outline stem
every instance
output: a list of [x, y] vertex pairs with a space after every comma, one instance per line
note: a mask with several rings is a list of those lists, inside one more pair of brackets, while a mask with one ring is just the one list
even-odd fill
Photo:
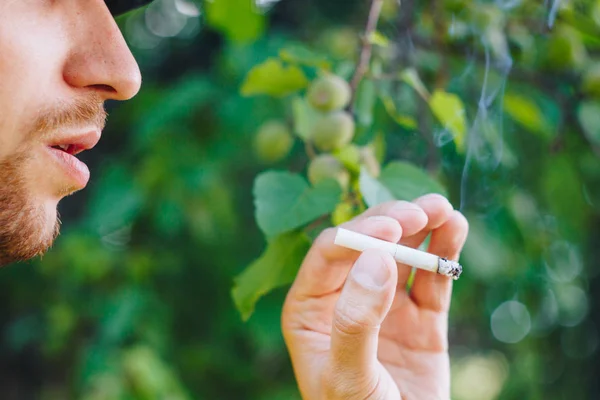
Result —
[[305, 150], [309, 159], [311, 160], [315, 158], [317, 154], [311, 142], [307, 140], [307, 141], [303, 142], [305, 143]]
[[359, 62], [351, 81], [350, 85], [352, 90], [353, 96], [355, 95], [357, 88], [368, 69], [372, 52], [372, 47], [370, 39], [377, 26], [383, 3], [383, 0], [372, 0], [364, 36], [363, 35]]
[[435, 88], [444, 88], [449, 80], [449, 71], [450, 69], [447, 56], [444, 51], [444, 36], [446, 29], [445, 19], [443, 18], [442, 5], [440, 4], [440, 0], [434, 0], [432, 5], [433, 9], [434, 23], [435, 28], [434, 41], [438, 51], [441, 56], [441, 65], [437, 72], [435, 80]]

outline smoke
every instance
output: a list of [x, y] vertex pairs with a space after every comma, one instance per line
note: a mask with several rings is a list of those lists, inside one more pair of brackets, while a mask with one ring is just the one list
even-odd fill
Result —
[[[503, 108], [504, 94], [513, 62], [503, 37], [488, 34], [481, 36], [481, 44], [484, 50], [484, 63], [483, 78], [476, 107], [476, 115], [468, 131], [465, 162], [463, 169], [461, 183], [461, 196], [460, 209], [463, 210], [471, 204], [487, 209], [495, 198], [492, 185], [489, 181], [495, 179], [491, 176], [500, 167], [503, 160], [505, 147], [504, 141]], [[461, 77], [469, 86], [473, 80], [465, 80], [467, 72], [472, 76], [473, 66], [472, 60]]]
[[548, 27], [550, 30], [553, 26], [555, 22], [557, 13], [559, 9], [561, 4], [561, 0], [553, 0], [549, 13], [548, 18]]

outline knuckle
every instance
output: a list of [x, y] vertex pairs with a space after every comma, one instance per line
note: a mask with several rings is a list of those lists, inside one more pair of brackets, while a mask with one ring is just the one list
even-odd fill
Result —
[[444, 196], [438, 193], [428, 193], [418, 198], [417, 200], [425, 200], [423, 199], [432, 200], [436, 200], [441, 201], [448, 202], [448, 199]]
[[331, 370], [330, 372], [323, 375], [323, 384], [324, 398], [328, 400], [347, 399], [352, 399], [357, 397], [357, 391], [356, 382], [348, 382], [352, 380], [344, 377], [344, 374], [339, 371]]
[[328, 244], [332, 242], [332, 237], [335, 237], [336, 232], [336, 228], [332, 227], [331, 227], [324, 229], [317, 237], [314, 242], [314, 246], [325, 246]]
[[333, 321], [333, 329], [345, 336], [356, 336], [374, 332], [378, 329], [378, 326], [373, 324], [365, 315], [358, 310], [358, 306], [350, 305], [346, 305], [342, 307], [337, 307], [336, 312], [336, 316]]
[[468, 230], [469, 226], [469, 223], [467, 219], [460, 211], [456, 210], [453, 211], [452, 219], [454, 219], [455, 220], [457, 225], [466, 230]]
[[358, 376], [357, 374], [347, 373], [341, 371], [331, 370], [322, 376], [322, 384], [324, 395], [324, 399], [329, 400], [337, 400], [341, 399], [348, 400], [383, 400], [381, 386], [381, 380], [376, 378], [374, 379], [369, 379], [363, 375]]

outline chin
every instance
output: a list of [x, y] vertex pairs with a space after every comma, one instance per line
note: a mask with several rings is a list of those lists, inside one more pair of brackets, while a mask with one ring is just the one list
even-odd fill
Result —
[[23, 153], [4, 162], [0, 161], [0, 214], [0, 265], [27, 260], [41, 255], [49, 249], [59, 233], [60, 222], [58, 217], [57, 208], [59, 199], [52, 195], [56, 190], [48, 190], [48, 185], [52, 185], [52, 179], [31, 179], [39, 169], [35, 167], [35, 157], [29, 157]]
[[0, 208], [0, 266], [6, 265], [15, 262], [25, 261], [43, 255], [52, 245], [59, 233], [60, 223], [56, 207], [56, 202], [50, 201], [42, 205], [36, 204], [21, 204], [20, 208], [14, 203], [9, 207]]

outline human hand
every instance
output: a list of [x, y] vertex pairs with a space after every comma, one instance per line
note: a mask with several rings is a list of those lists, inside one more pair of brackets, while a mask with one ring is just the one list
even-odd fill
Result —
[[[397, 263], [389, 254], [374, 250], [359, 253], [333, 244], [337, 228], [330, 228], [321, 233], [306, 256], [286, 299], [282, 315], [282, 330], [290, 355], [301, 394], [306, 400], [372, 400], [376, 399], [433, 400], [450, 399], [450, 372], [447, 337], [447, 325], [453, 279], [419, 269], [409, 294], [405, 288], [412, 268]], [[453, 260], [457, 259], [467, 237], [468, 222], [443, 196], [430, 194], [411, 202], [396, 201], [373, 207], [341, 227], [378, 238], [416, 248], [432, 233], [428, 252]]]

